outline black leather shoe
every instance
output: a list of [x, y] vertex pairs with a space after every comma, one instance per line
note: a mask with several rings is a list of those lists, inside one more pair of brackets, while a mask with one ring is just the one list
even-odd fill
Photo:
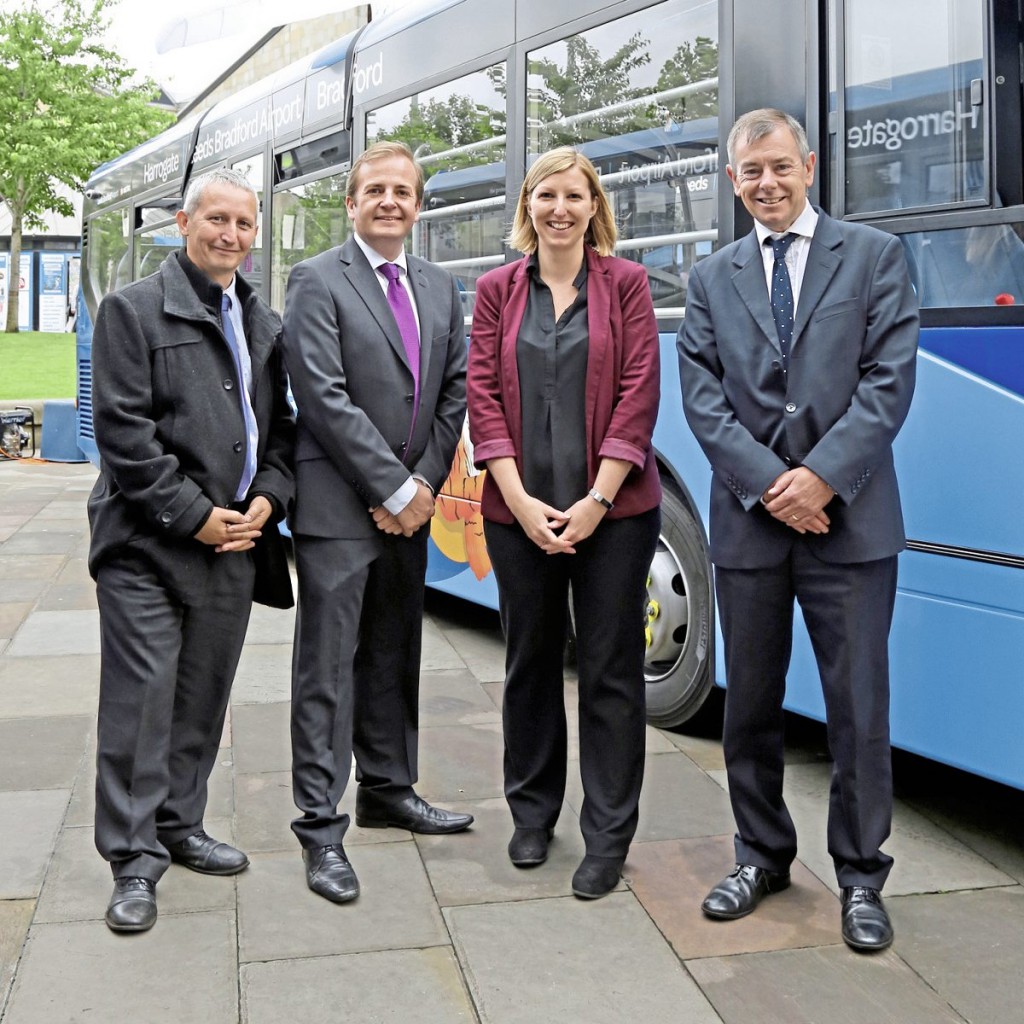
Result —
[[356, 802], [356, 823], [359, 827], [372, 828], [398, 827], [420, 834], [447, 834], [462, 831], [470, 826], [474, 819], [472, 815], [456, 813], [432, 806], [414, 793], [396, 797], [389, 797], [370, 789], [358, 788]]
[[527, 867], [539, 865], [546, 861], [548, 854], [548, 845], [553, 835], [553, 829], [547, 828], [520, 828], [516, 827], [508, 846], [508, 854], [511, 861], [516, 867]]
[[249, 863], [247, 856], [241, 851], [208, 835], [205, 831], [201, 830], [178, 842], [165, 844], [172, 861], [199, 873], [222, 876], [235, 874], [245, 869]]
[[878, 890], [869, 887], [853, 886], [842, 889], [842, 936], [847, 945], [858, 951], [880, 951], [890, 946], [894, 936], [893, 927]]
[[737, 865], [734, 871], [711, 890], [702, 903], [702, 910], [708, 916], [716, 919], [733, 920], [751, 914], [766, 895], [779, 892], [790, 886], [790, 872], [774, 872], [752, 865]]
[[303, 857], [306, 868], [307, 884], [310, 889], [331, 902], [342, 903], [356, 899], [361, 891], [353, 868], [347, 858], [341, 845], [337, 844], [311, 849], [303, 849]]
[[620, 879], [624, 858], [608, 858], [586, 855], [574, 874], [572, 880], [572, 891], [575, 896], [585, 899], [596, 899], [605, 896], [615, 888]]
[[111, 930], [118, 932], [139, 932], [149, 930], [157, 920], [157, 909], [155, 893], [155, 883], [149, 879], [138, 877], [124, 877], [114, 879], [114, 889], [105, 916], [106, 923]]

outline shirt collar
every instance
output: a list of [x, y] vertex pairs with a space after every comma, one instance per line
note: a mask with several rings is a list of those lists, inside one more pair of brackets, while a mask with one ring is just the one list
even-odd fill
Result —
[[[539, 254], [535, 249], [527, 258], [526, 267], [528, 272], [534, 281], [539, 281]], [[580, 269], [573, 281], [573, 286], [579, 291], [583, 284], [587, 279], [588, 271], [588, 264], [585, 252]]]
[[404, 248], [394, 260], [388, 260], [374, 249], [358, 235], [358, 233], [353, 232], [353, 237], [356, 243], [364, 254], [369, 262], [372, 268], [376, 271], [382, 264], [391, 262], [400, 267], [404, 273], [408, 274], [408, 270], [405, 251]]
[[808, 200], [803, 210], [785, 233], [775, 233], [758, 221], [754, 224], [758, 245], [763, 246], [766, 239], [773, 237], [778, 238], [787, 233], [792, 233], [809, 239], [813, 237], [818, 218], [818, 213]]

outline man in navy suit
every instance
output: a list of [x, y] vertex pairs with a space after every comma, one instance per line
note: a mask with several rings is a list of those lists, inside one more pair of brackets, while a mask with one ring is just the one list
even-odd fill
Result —
[[899, 240], [870, 227], [834, 220], [807, 202], [816, 162], [800, 124], [779, 110], [759, 109], [740, 117], [729, 134], [727, 174], [755, 224], [754, 231], [695, 266], [691, 271], [685, 319], [678, 345], [685, 416], [713, 467], [710, 532], [727, 676], [724, 746], [735, 823], [736, 869], [706, 896], [702, 908], [709, 917], [731, 920], [752, 912], [765, 895], [787, 888], [797, 847], [795, 829], [783, 798], [783, 696], [791, 651], [794, 600], [798, 601], [814, 648], [824, 693], [833, 768], [827, 838], [842, 893], [842, 935], [857, 950], [885, 949], [892, 941], [893, 929], [880, 895], [893, 860], [879, 849], [891, 830], [892, 789], [888, 721], [889, 690], [887, 642], [896, 591], [897, 557], [906, 540], [891, 446], [908, 412], [914, 384], [919, 321], [916, 302]]
[[355, 755], [357, 774], [356, 823], [363, 827], [401, 827], [417, 833], [445, 834], [468, 828], [473, 816], [433, 807], [416, 795], [420, 650], [428, 535], [436, 491], [449, 472], [465, 415], [466, 344], [461, 302], [454, 279], [445, 271], [404, 252], [403, 243], [418, 218], [423, 192], [423, 174], [404, 143], [377, 143], [357, 158], [349, 174], [346, 203], [354, 234], [346, 243], [296, 265], [289, 279], [282, 346], [297, 408], [296, 503], [291, 520], [299, 588], [292, 685], [293, 792], [301, 815], [291, 825], [303, 849], [308, 887], [331, 902], [355, 899], [360, 887], [342, 845], [350, 817], [337, 811]]

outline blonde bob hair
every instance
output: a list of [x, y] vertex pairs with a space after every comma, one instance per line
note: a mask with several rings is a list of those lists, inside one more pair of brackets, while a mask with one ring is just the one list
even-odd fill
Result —
[[529, 168], [522, 185], [510, 233], [507, 239], [509, 246], [525, 254], [532, 254], [537, 249], [538, 239], [529, 211], [530, 196], [544, 179], [575, 167], [583, 173], [588, 182], [592, 196], [598, 203], [583, 240], [604, 257], [613, 253], [618, 234], [609, 200], [601, 185], [597, 171], [589, 159], [571, 146], [562, 146], [541, 155]]

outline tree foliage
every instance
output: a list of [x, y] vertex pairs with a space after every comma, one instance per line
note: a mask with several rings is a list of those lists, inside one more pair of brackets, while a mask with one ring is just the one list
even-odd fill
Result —
[[[57, 182], [79, 191], [96, 166], [131, 148], [165, 128], [174, 119], [172, 114], [148, 105], [157, 93], [152, 83], [131, 84], [134, 69], [101, 41], [116, 0], [61, 0], [48, 6], [34, 0], [25, 8], [0, 12], [0, 199], [8, 205], [12, 216], [11, 265], [16, 280], [23, 229], [42, 226], [42, 216], [49, 212], [73, 215], [73, 206], [56, 188]], [[6, 331], [17, 331], [17, 287], [13, 287]]]
[[[708, 36], [697, 36], [693, 42], [686, 41], [678, 47], [673, 56], [666, 61], [659, 76], [657, 87], [659, 91], [672, 89], [680, 85], [699, 83], [718, 79], [718, 45]], [[666, 102], [664, 106], [672, 117], [678, 122], [718, 116], [718, 85], [698, 92]]]

